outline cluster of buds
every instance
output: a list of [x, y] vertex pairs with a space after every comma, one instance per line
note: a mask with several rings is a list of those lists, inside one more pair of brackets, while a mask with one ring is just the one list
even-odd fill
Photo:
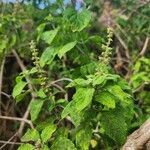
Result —
[[46, 85], [48, 78], [47, 80], [46, 73], [40, 65], [40, 58], [38, 56], [38, 50], [36, 48], [35, 42], [33, 41], [31, 41], [30, 46], [31, 51], [32, 55], [32, 59], [33, 63], [35, 66], [38, 72], [38, 78], [39, 78], [41, 82], [40, 83], [41, 86], [47, 94], [48, 90], [48, 89]]
[[102, 47], [103, 51], [100, 57], [99, 58], [100, 61], [106, 65], [108, 65], [110, 61], [110, 56], [112, 53], [112, 48], [110, 47], [112, 40], [113, 32], [112, 28], [108, 28], [107, 31], [107, 40], [108, 40], [105, 46], [103, 43]]

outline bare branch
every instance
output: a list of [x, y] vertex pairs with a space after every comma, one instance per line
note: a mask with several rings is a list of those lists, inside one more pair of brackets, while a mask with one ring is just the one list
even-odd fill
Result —
[[0, 119], [12, 120], [16, 121], [20, 121], [23, 122], [21, 121], [25, 122], [30, 125], [31, 128], [34, 128], [32, 122], [29, 120], [22, 118], [15, 117], [5, 116], [0, 116]]
[[72, 82], [73, 80], [69, 78], [62, 78], [51, 82], [50, 84], [52, 84], [62, 81], [67, 81]]
[[8, 143], [9, 145], [9, 142], [15, 138], [18, 134], [18, 132], [16, 132], [7, 142], [0, 147], [0, 150], [2, 150]]
[[11, 142], [0, 140], [0, 143], [5, 144], [6, 144], [19, 145], [23, 144], [24, 143], [16, 142]]
[[145, 41], [144, 45], [139, 55], [142, 56], [144, 55], [147, 49], [149, 41], [150, 38], [148, 36]]
[[2, 104], [1, 99], [1, 94], [2, 90], [3, 78], [3, 74], [5, 61], [5, 58], [4, 58], [1, 65], [0, 72], [0, 115], [1, 113], [1, 102]]
[[[24, 119], [25, 121], [28, 117], [29, 116], [30, 104], [29, 104], [25, 113], [24, 112], [23, 120], [20, 125], [20, 127], [18, 131], [19, 136], [21, 137], [23, 129], [24, 129], [25, 124]], [[17, 62], [19, 65], [22, 71], [26, 71], [26, 68], [23, 63], [19, 56], [15, 50], [12, 51], [17, 61]], [[30, 102], [31, 104], [33, 100], [34, 102], [35, 96], [34, 90], [30, 81], [30, 78], [29, 77], [25, 77], [27, 82], [28, 82], [28, 88], [30, 89], [32, 98]]]
[[116, 36], [120, 43], [123, 47], [125, 50], [126, 57], [129, 59], [130, 58], [128, 46], [127, 45], [120, 36], [117, 32], [114, 32], [115, 37]]

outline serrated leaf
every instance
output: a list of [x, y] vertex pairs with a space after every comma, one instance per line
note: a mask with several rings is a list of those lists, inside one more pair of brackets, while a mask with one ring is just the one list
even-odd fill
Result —
[[92, 81], [83, 79], [84, 78], [80, 78], [73, 80], [73, 82], [71, 82], [71, 83], [66, 86], [68, 87], [72, 87], [79, 86], [84, 87], [89, 85]]
[[58, 47], [50, 47], [46, 48], [46, 49], [42, 54], [41, 58], [40, 59], [40, 63], [41, 67], [43, 67], [47, 64], [50, 64], [52, 62], [56, 55], [59, 49]]
[[102, 84], [106, 79], [106, 75], [100, 76], [98, 76], [98, 75], [94, 77], [93, 80], [93, 86]]
[[44, 40], [47, 44], [51, 44], [53, 40], [57, 34], [57, 33], [59, 29], [58, 28], [50, 31], [47, 31], [43, 33], [42, 32], [41, 39]]
[[46, 145], [44, 145], [42, 149], [43, 150], [49, 150], [49, 147]]
[[64, 118], [70, 113], [74, 113], [82, 111], [82, 110], [88, 106], [89, 106], [90, 102], [91, 103], [95, 89], [94, 91], [94, 88], [77, 88], [77, 90], [73, 97], [73, 100], [70, 102], [69, 103], [64, 109], [62, 113], [62, 118]]
[[50, 125], [48, 124], [53, 124], [53, 122], [54, 122], [56, 118], [54, 116], [50, 116], [50, 118], [48, 118], [44, 121], [43, 122], [39, 122], [36, 127], [37, 130], [41, 132], [43, 130], [48, 126]]
[[34, 121], [36, 120], [40, 112], [44, 102], [43, 100], [35, 100], [31, 102], [30, 106], [30, 110], [31, 120]]
[[25, 97], [30, 93], [29, 89], [28, 91], [24, 91], [26, 92], [19, 94], [20, 95], [16, 96], [15, 100], [17, 104], [18, 103], [21, 102], [24, 98]]
[[77, 90], [77, 91], [73, 97], [73, 100], [75, 103], [76, 110], [79, 112], [89, 105], [91, 103], [92, 99], [95, 89], [93, 88], [80, 88], [78, 89]]
[[115, 96], [110, 93], [106, 91], [102, 91], [104, 92], [100, 92], [97, 96], [96, 94], [95, 100], [107, 107], [110, 108], [114, 109], [115, 107]]
[[21, 81], [19, 82], [15, 85], [15, 86], [13, 90], [12, 95], [14, 98], [20, 94], [21, 94], [22, 91], [27, 84], [27, 82]]
[[71, 17], [72, 28], [73, 32], [80, 31], [78, 32], [82, 31], [85, 27], [87, 27], [91, 19], [91, 14], [88, 10], [84, 9], [82, 11]]
[[74, 48], [74, 46], [78, 43], [76, 41], [68, 43], [61, 48], [59, 50], [58, 54], [59, 58], [63, 58], [62, 57], [65, 53], [69, 51], [73, 48]]
[[46, 98], [46, 94], [45, 94], [43, 89], [41, 89], [37, 92], [37, 96], [41, 98]]
[[66, 106], [62, 112], [61, 117], [62, 119], [66, 117], [71, 111], [71, 109], [73, 101], [72, 101], [70, 102], [69, 102], [67, 106]]
[[50, 125], [49, 125], [43, 130], [41, 134], [41, 138], [43, 142], [47, 142], [48, 140], [49, 138], [50, 140], [51, 135], [52, 137], [53, 131], [54, 133], [57, 127], [55, 126], [57, 125], [52, 124]]
[[117, 97], [117, 98], [123, 102], [130, 103], [129, 100], [130, 96], [122, 90], [120, 86], [118, 85], [114, 85], [112, 86], [108, 86], [107, 88], [110, 93]]
[[76, 136], [76, 143], [77, 147], [78, 147], [83, 150], [89, 150], [89, 147], [92, 134], [92, 130], [89, 126], [85, 126], [83, 127], [82, 125], [82, 128], [78, 130], [77, 129]]
[[95, 62], [91, 62], [91, 63], [81, 66], [80, 70], [81, 74], [85, 76], [86, 75], [90, 74], [94, 74], [96, 71], [96, 69], [98, 64]]
[[127, 124], [126, 124], [124, 115], [122, 110], [120, 109], [116, 109], [118, 110], [107, 111], [109, 112], [103, 112], [101, 116], [101, 124], [103, 129], [105, 130], [105, 134], [106, 134], [112, 139], [118, 143], [120, 145], [124, 143], [126, 138], [127, 130]]
[[38, 131], [35, 129], [28, 129], [26, 133], [25, 133], [21, 139], [22, 142], [35, 141], [36, 141], [40, 138], [39, 135]]
[[91, 15], [90, 11], [89, 11], [85, 9], [81, 10], [83, 11], [77, 12], [73, 9], [69, 8], [70, 9], [66, 9], [64, 12], [64, 18], [66, 18], [68, 24], [69, 22], [70, 24], [73, 32], [74, 32], [83, 30], [86, 26], [87, 27], [91, 19]]
[[107, 74], [107, 78], [106, 76], [107, 80], [112, 80], [116, 82], [117, 82], [117, 80], [121, 77], [119, 75], [113, 74]]
[[29, 144], [23, 144], [17, 149], [20, 150], [34, 150], [35, 148], [33, 145]]
[[85, 111], [84, 110], [79, 112], [76, 110], [75, 109], [74, 107], [70, 113], [70, 117], [72, 122], [75, 126], [76, 127], [78, 127], [83, 119], [84, 119], [84, 115]]
[[63, 147], [63, 150], [77, 150], [71, 140], [68, 139], [64, 137], [61, 137], [57, 139], [51, 147], [50, 150], [61, 150]]

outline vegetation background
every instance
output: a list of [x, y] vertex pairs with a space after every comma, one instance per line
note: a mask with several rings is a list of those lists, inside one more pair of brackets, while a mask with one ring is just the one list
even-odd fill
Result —
[[23, 0], [9, 1], [1, 0], [0, 5], [0, 150], [13, 150], [17, 149], [22, 150], [91, 150], [112, 150], [121, 149], [126, 150], [135, 149], [150, 149], [150, 121], [148, 120], [150, 116], [150, 41], [150, 0], [71, 0]]

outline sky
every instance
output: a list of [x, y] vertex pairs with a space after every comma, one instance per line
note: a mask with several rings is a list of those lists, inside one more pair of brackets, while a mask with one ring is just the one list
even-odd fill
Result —
[[[82, 0], [74, 0], [76, 1], [76, 4], [75, 8], [77, 11], [81, 10], [82, 6], [84, 5], [84, 1]], [[4, 2], [8, 2], [6, 3], [11, 2], [13, 3], [17, 1], [15, 0], [0, 0], [0, 1]], [[39, 8], [44, 9], [45, 6], [44, 3], [41, 3], [39, 6]], [[72, 0], [64, 0], [64, 4], [66, 5], [67, 4]], [[56, 0], [48, 0], [52, 3], [56, 2]], [[18, 1], [23, 1], [21, 0], [20, 0]]]

